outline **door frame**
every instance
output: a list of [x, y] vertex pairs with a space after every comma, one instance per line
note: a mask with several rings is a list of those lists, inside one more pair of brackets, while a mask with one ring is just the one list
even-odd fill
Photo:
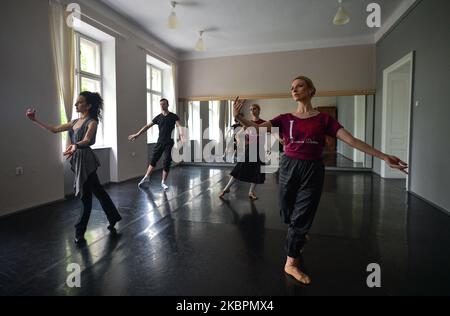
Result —
[[[413, 51], [408, 54], [387, 68], [383, 72], [383, 81], [382, 124], [382, 151], [386, 152], [387, 139], [389, 135], [386, 128], [387, 120], [388, 83], [388, 79], [390, 74], [394, 72], [401, 67], [410, 62], [409, 74], [411, 79], [410, 82], [410, 90], [408, 104], [408, 112], [407, 151], [407, 162], [409, 167], [411, 163], [410, 154], [411, 149], [412, 117], [413, 94], [414, 74], [414, 69], [415, 51]], [[386, 171], [388, 167], [383, 160], [381, 163], [381, 175], [384, 179], [386, 176]], [[406, 180], [406, 188], [408, 192], [410, 188], [410, 175], [407, 175]]]

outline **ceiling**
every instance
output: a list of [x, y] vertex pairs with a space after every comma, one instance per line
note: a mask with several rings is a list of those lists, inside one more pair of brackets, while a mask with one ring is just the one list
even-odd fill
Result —
[[[176, 51], [181, 59], [247, 54], [263, 52], [285, 51], [312, 48], [374, 43], [375, 34], [379, 29], [369, 28], [365, 23], [369, 14], [366, 10], [367, 5], [372, 2], [380, 4], [382, 11], [382, 23], [388, 20], [407, 0], [344, 0], [344, 6], [350, 14], [352, 22], [343, 26], [334, 26], [332, 20], [338, 9], [337, 0], [178, 0], [176, 11], [180, 24], [178, 29], [172, 30], [167, 27], [167, 19], [172, 9], [169, 0], [102, 0], [102, 2], [143, 29], [150, 34]], [[204, 39], [207, 51], [203, 53], [194, 52], [199, 30], [205, 30]]]

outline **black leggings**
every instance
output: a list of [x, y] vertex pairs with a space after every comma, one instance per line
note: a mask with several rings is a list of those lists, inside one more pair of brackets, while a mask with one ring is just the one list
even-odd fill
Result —
[[83, 184], [82, 197], [81, 199], [83, 204], [81, 216], [78, 222], [75, 226], [78, 233], [83, 233], [86, 231], [88, 224], [92, 208], [92, 199], [94, 194], [99, 201], [107, 217], [110, 224], [114, 224], [121, 219], [121, 217], [117, 209], [108, 194], [101, 185], [96, 172], [94, 172], [88, 177], [87, 181]]
[[279, 183], [279, 195], [281, 210], [281, 214], [285, 223], [289, 225], [287, 239], [287, 255], [292, 258], [296, 258], [300, 256], [301, 251], [306, 241], [305, 237], [311, 228], [320, 200], [323, 188], [325, 168], [322, 161], [311, 161], [295, 160], [283, 155], [280, 168]]

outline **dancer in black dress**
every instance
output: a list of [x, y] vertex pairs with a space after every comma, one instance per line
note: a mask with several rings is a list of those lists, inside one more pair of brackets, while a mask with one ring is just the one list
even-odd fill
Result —
[[[231, 177], [229, 182], [222, 192], [220, 193], [219, 197], [222, 198], [229, 193], [232, 186], [237, 180], [249, 183], [251, 183], [249, 194], [249, 199], [254, 200], [258, 199], [255, 192], [257, 185], [265, 183], [265, 174], [261, 172], [261, 167], [263, 164], [259, 156], [260, 146], [264, 146], [264, 137], [261, 136], [243, 128], [238, 133], [236, 139], [240, 140], [239, 133], [245, 133], [245, 162], [238, 162], [231, 173]], [[251, 120], [254, 124], [258, 125], [266, 122], [260, 118], [261, 107], [257, 104], [253, 104], [250, 109], [252, 117]], [[258, 154], [257, 161], [253, 162], [250, 161], [250, 152], [251, 144], [257, 143], [256, 149]]]

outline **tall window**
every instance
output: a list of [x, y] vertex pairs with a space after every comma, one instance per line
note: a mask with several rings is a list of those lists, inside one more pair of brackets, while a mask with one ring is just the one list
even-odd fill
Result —
[[[147, 64], [147, 122], [151, 123], [155, 117], [161, 113], [160, 101], [163, 97], [163, 71], [160, 69], [150, 64]], [[153, 143], [157, 142], [158, 135], [158, 131], [153, 128], [149, 130], [148, 135], [148, 143]]]
[[188, 121], [189, 127], [189, 139], [191, 140], [195, 140], [200, 141], [202, 136], [201, 124], [200, 113], [200, 102], [198, 101], [193, 101], [189, 102], [189, 123]]
[[209, 104], [209, 139], [212, 140], [219, 142], [221, 138], [220, 133], [220, 101], [210, 101]]
[[[84, 91], [97, 92], [103, 95], [102, 58], [101, 43], [77, 32], [76, 37], [76, 95]], [[104, 146], [104, 126], [102, 122], [100, 122], [98, 127], [95, 147]], [[74, 110], [72, 119], [78, 118], [78, 115]]]
[[231, 134], [235, 131], [233, 131], [231, 126], [235, 124], [235, 120], [233, 114], [233, 108], [234, 100], [228, 100], [227, 104], [226, 115], [226, 122], [230, 123], [229, 124], [229, 125], [225, 127], [226, 129], [225, 131], [226, 135], [230, 135], [231, 132]]

